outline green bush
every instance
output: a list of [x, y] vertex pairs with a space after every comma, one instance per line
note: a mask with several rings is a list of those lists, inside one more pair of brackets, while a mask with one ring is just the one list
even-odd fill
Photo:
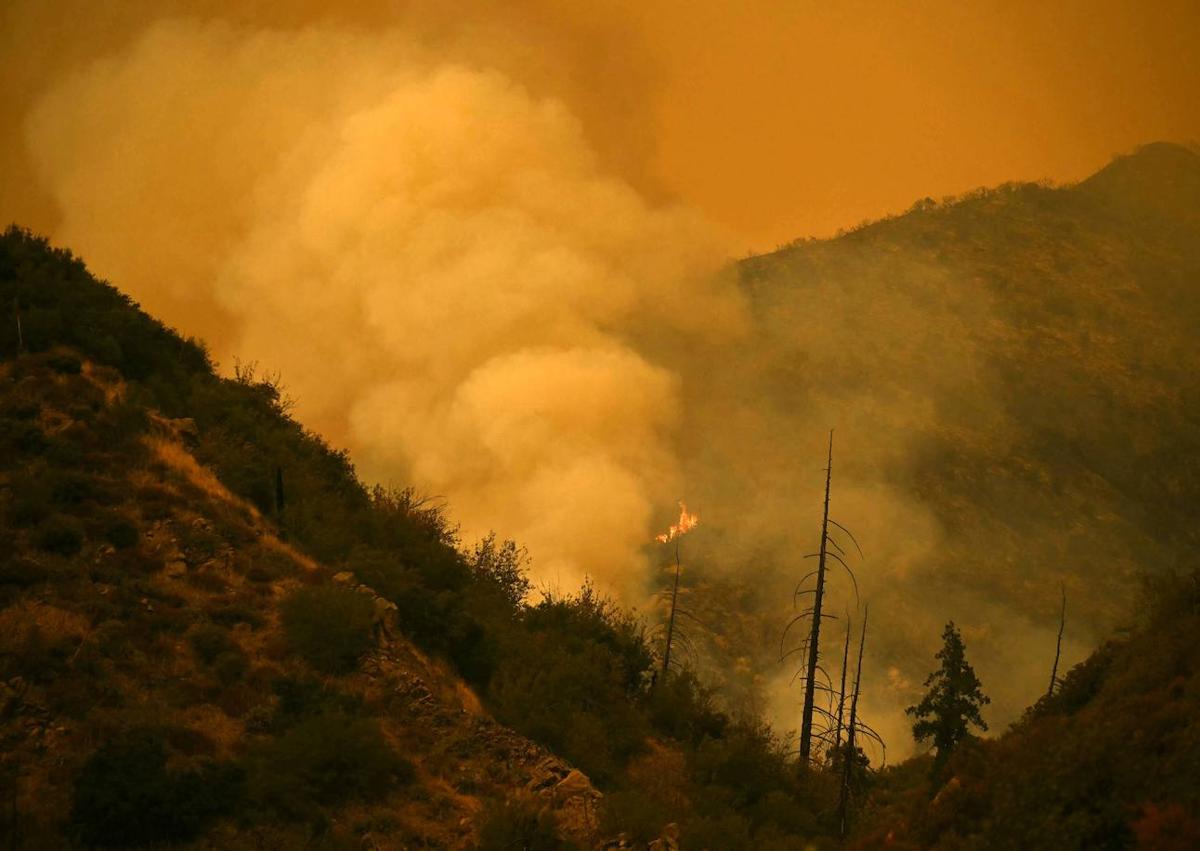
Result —
[[121, 517], [116, 517], [107, 524], [105, 531], [105, 540], [117, 549], [128, 549], [137, 545], [140, 535], [138, 528], [133, 522]]
[[52, 681], [64, 673], [70, 656], [77, 646], [71, 639], [47, 634], [36, 624], [27, 627], [21, 634], [6, 642], [6, 646], [0, 647], [0, 678], [7, 678], [18, 675], [35, 682], [42, 683]]
[[54, 355], [47, 361], [47, 365], [55, 372], [66, 375], [76, 375], [80, 374], [82, 368], [82, 364], [79, 358], [69, 353], [60, 353]]
[[245, 653], [239, 649], [220, 654], [214, 661], [211, 667], [214, 674], [222, 684], [227, 685], [240, 681], [245, 675], [249, 666]]
[[202, 760], [184, 768], [168, 769], [168, 746], [162, 730], [136, 729], [104, 744], [86, 761], [75, 782], [71, 820], [82, 843], [88, 846], [121, 847], [186, 840], [195, 836], [214, 819], [233, 810], [242, 797], [242, 774], [235, 766]]
[[13, 474], [10, 489], [12, 497], [10, 515], [13, 525], [19, 527], [30, 527], [39, 524], [52, 513], [51, 498], [51, 491], [44, 469], [41, 465], [31, 466]]
[[562, 598], [547, 598], [525, 612], [517, 627], [494, 625], [502, 643], [499, 665], [486, 690], [487, 701], [499, 719], [568, 758], [600, 784], [614, 780], [631, 756], [642, 750], [649, 729], [640, 705], [652, 660], [635, 623], [612, 604], [586, 587], [579, 595]]
[[82, 548], [84, 541], [84, 532], [77, 522], [61, 516], [57, 516], [47, 519], [38, 529], [35, 538], [35, 543], [41, 550], [69, 557], [78, 553]]
[[368, 597], [345, 588], [326, 586], [299, 589], [282, 604], [282, 619], [288, 642], [292, 649], [318, 670], [328, 673], [343, 673], [353, 669], [359, 658], [373, 645], [374, 604]]
[[212, 623], [196, 627], [189, 635], [189, 641], [197, 655], [205, 665], [209, 667], [220, 682], [227, 685], [242, 679], [248, 668], [248, 661], [244, 652], [224, 627]]
[[197, 655], [206, 665], [211, 665], [222, 654], [240, 649], [236, 642], [231, 637], [227, 629], [213, 624], [206, 624], [197, 627], [188, 635], [189, 641]]
[[361, 715], [362, 703], [357, 697], [339, 691], [314, 678], [297, 679], [288, 677], [279, 677], [270, 686], [278, 701], [271, 723], [271, 729], [278, 731], [288, 729], [302, 720], [321, 715], [334, 714], [353, 716]]
[[479, 851], [553, 851], [573, 847], [557, 838], [555, 817], [547, 808], [539, 807], [537, 800], [526, 798], [515, 798], [502, 803], [493, 803], [486, 809], [480, 831]]
[[61, 506], [77, 506], [95, 499], [99, 492], [96, 482], [93, 477], [80, 473], [68, 471], [56, 471], [50, 475], [50, 481], [53, 499], [55, 503]]
[[637, 842], [647, 844], [660, 836], [662, 828], [670, 819], [660, 802], [640, 788], [621, 788], [608, 793], [603, 797], [600, 818], [601, 827], [605, 835], [624, 833]]
[[248, 761], [250, 797], [257, 806], [288, 818], [307, 818], [318, 808], [351, 800], [371, 800], [380, 798], [396, 787], [413, 782], [415, 770], [412, 764], [394, 752], [373, 720], [332, 712], [305, 718], [276, 738], [264, 743], [252, 753]]
[[[24, 587], [42, 582], [50, 576], [49, 571], [29, 559], [16, 556], [0, 557], [0, 586], [8, 585], [18, 587]], [[5, 542], [0, 541], [0, 546], [4, 546]]]
[[[262, 626], [264, 622], [262, 615], [258, 609], [252, 605], [245, 602], [235, 600], [227, 604], [218, 606], [209, 613], [214, 623], [229, 627], [243, 622], [252, 629], [256, 629]], [[223, 587], [225, 583], [221, 582], [218, 587]]]

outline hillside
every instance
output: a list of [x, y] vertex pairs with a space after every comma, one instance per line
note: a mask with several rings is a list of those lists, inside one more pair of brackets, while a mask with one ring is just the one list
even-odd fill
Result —
[[[941, 201], [925, 199], [906, 212], [826, 240], [805, 240], [737, 264], [753, 317], [753, 335], [738, 346], [691, 353], [680, 365], [688, 390], [686, 467], [691, 499], [711, 521], [700, 557], [714, 583], [742, 585], [756, 621], [749, 624], [711, 612], [719, 630], [730, 624], [722, 663], [749, 656], [751, 672], [771, 671], [776, 651], [760, 636], [786, 623], [800, 556], [815, 549], [826, 430], [835, 429], [833, 512], [860, 540], [866, 559], [854, 562], [861, 594], [872, 601], [871, 710], [903, 756], [908, 732], [899, 710], [913, 701], [942, 624], [951, 617], [964, 626], [992, 704], [989, 718], [1003, 726], [1038, 696], [1052, 658], [1061, 583], [1069, 599], [1066, 660], [1077, 663], [1125, 621], [1139, 575], [1190, 569], [1200, 540], [1200, 254], [1200, 155], [1190, 148], [1159, 143], [1121, 158], [1079, 185], [1014, 184]], [[854, 606], [854, 590], [845, 584], [835, 590], [836, 607]], [[775, 682], [741, 683], [777, 694]]]
[[[942, 623], [959, 621], [987, 693], [994, 739], [970, 744], [932, 784], [925, 756], [859, 779], [855, 841], [862, 847], [1189, 847], [1197, 792], [1195, 555], [1200, 526], [1200, 361], [1200, 156], [1184, 146], [1150, 145], [1075, 186], [1013, 185], [934, 202], [828, 240], [800, 242], [735, 266], [751, 329], [735, 343], [685, 343], [656, 328], [643, 350], [680, 375], [685, 419], [681, 471], [704, 520], [685, 545], [683, 667], [661, 677], [656, 627], [592, 590], [533, 594], [521, 545], [495, 537], [463, 542], [446, 507], [410, 491], [365, 487], [347, 456], [296, 422], [281, 377], [243, 363], [222, 379], [203, 345], [165, 327], [63, 250], [14, 227], [0, 237], [0, 335], [0, 726], [5, 829], [28, 847], [462, 847], [810, 848], [836, 845], [836, 771], [798, 771], [790, 747], [799, 694], [778, 656], [801, 560], [816, 536], [827, 429], [835, 428], [834, 513], [862, 542], [857, 589], [840, 579], [830, 589], [830, 611], [856, 618], [859, 602], [871, 602], [862, 712], [903, 759], [911, 741], [903, 707], [917, 700]], [[1053, 653], [1060, 585], [1069, 599], [1063, 670], [1074, 666], [1059, 694], [1041, 702]], [[1157, 589], [1135, 607], [1140, 584]]]
[[975, 740], [956, 753], [937, 783], [930, 780], [930, 759], [918, 759], [881, 773], [852, 848], [1022, 849], [1061, 848], [1118, 849], [1134, 847], [1164, 851], [1182, 851], [1200, 846], [1200, 646], [1200, 571], [1155, 582], [1143, 592], [1139, 626], [1132, 632], [1109, 641], [1068, 674], [1052, 696], [1040, 699], [1013, 728], [996, 740]]
[[187, 847], [568, 848], [580, 843], [645, 848], [804, 847], [832, 829], [826, 778], [796, 775], [784, 744], [756, 719], [730, 718], [687, 671], [655, 689], [657, 663], [642, 623], [586, 586], [573, 595], [531, 595], [521, 548], [493, 537], [465, 545], [437, 506], [409, 492], [364, 488], [348, 460], [292, 420], [277, 381], [240, 364], [233, 379], [218, 378], [202, 346], [167, 329], [64, 251], [15, 228], [0, 236], [0, 299], [18, 310], [0, 330], [0, 728], [3, 737], [4, 829], [26, 848], [137, 847], [167, 843]]
[[[489, 816], [484, 804], [524, 794], [552, 801], [563, 833], [584, 840], [595, 830], [595, 791], [583, 776], [543, 749], [491, 720], [467, 686], [442, 663], [429, 659], [399, 633], [395, 606], [345, 572], [335, 572], [294, 549], [255, 506], [229, 492], [191, 453], [195, 422], [166, 419], [133, 406], [118, 373], [59, 348], [0, 366], [0, 409], [5, 435], [3, 551], [0, 571], [0, 734], [16, 813], [5, 825], [29, 847], [54, 847], [65, 823], [87, 845], [121, 845], [206, 834], [222, 847], [295, 847], [325, 833], [328, 847], [460, 847], [469, 843]], [[256, 814], [244, 815], [245, 797]]]

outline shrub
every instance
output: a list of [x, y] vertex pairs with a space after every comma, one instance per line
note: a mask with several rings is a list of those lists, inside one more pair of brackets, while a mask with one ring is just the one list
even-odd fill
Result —
[[[16, 556], [5, 558], [0, 556], [0, 586], [9, 585], [19, 587], [24, 587], [42, 582], [50, 576], [49, 571], [29, 559]], [[4, 542], [0, 540], [0, 546], [4, 546]]]
[[211, 667], [218, 680], [223, 684], [228, 685], [241, 680], [245, 675], [248, 668], [248, 661], [243, 651], [239, 648], [221, 654], [215, 659]]
[[660, 803], [641, 789], [619, 789], [605, 795], [602, 806], [600, 823], [605, 835], [627, 834], [637, 842], [645, 844], [659, 837], [662, 828], [669, 819]]
[[54, 502], [61, 506], [77, 506], [95, 499], [98, 494], [97, 482], [92, 477], [84, 474], [73, 472], [54, 471], [50, 477], [52, 494]]
[[189, 636], [189, 640], [196, 654], [213, 673], [222, 684], [227, 685], [242, 680], [248, 668], [248, 659], [239, 644], [231, 637], [226, 628], [213, 624], [207, 624], [194, 629]]
[[642, 750], [649, 731], [640, 705], [652, 660], [637, 623], [587, 586], [579, 594], [563, 598], [549, 597], [525, 611], [517, 625], [492, 624], [493, 633], [500, 645], [499, 663], [486, 691], [487, 703], [499, 719], [572, 760], [599, 784], [614, 780], [630, 757]]
[[12, 502], [10, 515], [15, 526], [22, 527], [34, 526], [46, 519], [51, 513], [51, 492], [43, 468], [39, 467], [31, 469], [27, 469], [13, 476], [11, 483]]
[[62, 516], [58, 516], [47, 519], [38, 530], [35, 539], [36, 545], [42, 550], [69, 557], [78, 553], [82, 548], [84, 540], [84, 533], [79, 524]]
[[105, 530], [105, 540], [117, 549], [126, 549], [136, 546], [140, 537], [138, 527], [127, 519], [120, 517], [116, 517], [109, 522]]
[[271, 728], [277, 731], [286, 729], [307, 718], [328, 714], [355, 716], [359, 714], [362, 708], [360, 700], [356, 697], [328, 687], [315, 678], [296, 679], [288, 677], [280, 677], [271, 684], [272, 692], [279, 701], [271, 721]]
[[368, 597], [345, 588], [320, 586], [299, 590], [286, 600], [282, 607], [283, 623], [290, 648], [319, 670], [328, 673], [343, 673], [353, 669], [361, 656], [373, 644], [374, 605]]
[[322, 805], [379, 798], [396, 786], [411, 783], [415, 776], [413, 765], [394, 752], [373, 720], [332, 712], [305, 718], [278, 737], [263, 744], [251, 756], [249, 762], [249, 787], [252, 801], [287, 818], [305, 818]]
[[68, 353], [61, 353], [51, 356], [47, 362], [50, 369], [60, 374], [67, 375], [77, 375], [81, 373], [82, 364], [79, 358]]
[[213, 664], [216, 659], [223, 654], [241, 649], [230, 635], [227, 629], [211, 624], [207, 624], [195, 628], [189, 636], [189, 641], [197, 655], [207, 665]]
[[658, 682], [648, 698], [647, 709], [651, 723], [656, 730], [678, 741], [694, 744], [706, 738], [718, 738], [723, 735], [728, 723], [728, 718], [714, 707], [712, 690], [705, 688], [690, 669], [684, 670]]
[[[215, 623], [227, 626], [231, 626], [241, 623], [246, 623], [252, 630], [261, 627], [264, 621], [260, 612], [253, 606], [247, 603], [235, 600], [212, 610], [210, 616]], [[224, 583], [220, 582], [214, 589], [224, 587]]]
[[557, 837], [555, 817], [549, 810], [538, 806], [537, 801], [527, 798], [515, 798], [502, 803], [493, 803], [486, 810], [480, 832], [479, 851], [509, 851], [514, 848], [523, 851], [554, 851], [571, 847]]
[[22, 633], [6, 635], [4, 644], [0, 650], [0, 677], [6, 678], [16, 675], [41, 683], [52, 681], [63, 673], [68, 659], [76, 646], [72, 639], [47, 635], [36, 623], [29, 623]]
[[235, 766], [204, 760], [185, 768], [167, 769], [168, 750], [163, 731], [148, 729], [135, 729], [101, 746], [85, 763], [75, 783], [71, 819], [83, 844], [91, 846], [116, 847], [185, 840], [194, 837], [213, 819], [232, 810], [241, 797], [242, 775]]

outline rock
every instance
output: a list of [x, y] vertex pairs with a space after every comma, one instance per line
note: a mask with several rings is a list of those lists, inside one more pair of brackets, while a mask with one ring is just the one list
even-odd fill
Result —
[[193, 418], [182, 418], [174, 419], [151, 413], [150, 416], [151, 424], [164, 436], [175, 438], [189, 447], [194, 447], [198, 444], [200, 435], [198, 428]]
[[554, 788], [554, 796], [556, 800], [564, 800], [569, 797], [577, 795], [597, 795], [596, 791], [586, 776], [577, 769], [572, 769]]
[[648, 845], [648, 851], [679, 851], [679, 837], [680, 831], [677, 823], [669, 823], [663, 827], [661, 837], [654, 840]]
[[355, 577], [353, 573], [349, 571], [342, 571], [337, 573], [332, 577], [332, 581], [339, 584], [350, 585], [355, 584]]
[[536, 793], [552, 789], [568, 775], [570, 770], [562, 761], [554, 757], [545, 757], [532, 769], [529, 781], [526, 785], [526, 789], [531, 792]]
[[200, 435], [199, 430], [193, 418], [181, 418], [170, 421], [177, 433], [187, 445], [193, 446], [198, 443]]

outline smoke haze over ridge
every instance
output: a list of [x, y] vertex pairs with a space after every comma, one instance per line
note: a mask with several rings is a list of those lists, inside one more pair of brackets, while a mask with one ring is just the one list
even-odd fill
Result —
[[[570, 590], [587, 575], [628, 602], [644, 603], [657, 555], [646, 545], [682, 495], [702, 514], [693, 552], [707, 574], [723, 582], [764, 585], [754, 613], [768, 651], [787, 615], [790, 589], [817, 529], [824, 439], [836, 427], [834, 513], [857, 532], [869, 559], [859, 570], [864, 596], [895, 603], [878, 607], [867, 665], [889, 685], [867, 696], [867, 708], [902, 754], [908, 739], [898, 707], [912, 698], [925, 648], [951, 613], [970, 612], [964, 631], [1000, 717], [1011, 717], [1033, 698], [1051, 625], [1023, 607], [1067, 572], [1041, 544], [1038, 564], [1055, 564], [1019, 598], [992, 598], [993, 575], [954, 572], [955, 540], [919, 492], [922, 453], [966, 411], [989, 436], [988, 453], [1008, 452], [1024, 438], [1000, 394], [991, 350], [1007, 317], [969, 270], [898, 256], [787, 270], [801, 285], [781, 293], [762, 286], [749, 306], [722, 269], [739, 244], [654, 176], [654, 145], [644, 136], [660, 74], [656, 51], [601, 15], [555, 16], [535, 1], [500, 11], [486, 2], [460, 7], [461, 20], [429, 4], [406, 4], [399, 24], [387, 3], [364, 3], [338, 14], [315, 4], [193, 4], [132, 4], [55, 61], [23, 51], [29, 91], [6, 99], [21, 135], [1, 162], [28, 162], [34, 170], [0, 190], [0, 214], [47, 230], [158, 317], [209, 342], [227, 370], [237, 356], [280, 371], [303, 423], [348, 449], [366, 479], [405, 483], [444, 498], [469, 539], [493, 529], [530, 547], [536, 581]], [[798, 696], [765, 654], [745, 661], [784, 727], [792, 723]], [[1064, 661], [1076, 661], [1114, 619], [1098, 606], [1072, 625]], [[34, 34], [50, 31], [45, 14], [18, 4]], [[981, 552], [1004, 536], [997, 530], [971, 529]], [[975, 449], [977, 433], [950, 435]], [[848, 586], [838, 584], [838, 606], [852, 598]], [[1119, 554], [1124, 579], [1132, 559]]]
[[[615, 571], [635, 562], [657, 493], [677, 489], [669, 439], [678, 419], [675, 378], [627, 344], [626, 330], [651, 324], [707, 335], [738, 324], [736, 296], [718, 290], [714, 273], [723, 260], [715, 232], [687, 209], [650, 206], [620, 180], [603, 174], [575, 119], [556, 101], [538, 98], [499, 72], [435, 59], [402, 37], [328, 28], [284, 33], [178, 20], [153, 26], [123, 54], [101, 62], [52, 90], [31, 115], [27, 128], [40, 173], [65, 211], [59, 235], [168, 321], [211, 340], [222, 362], [237, 353], [283, 370], [303, 421], [351, 450], [368, 479], [410, 482], [449, 501], [469, 537], [494, 527], [525, 541], [537, 555], [537, 580], [575, 587], [589, 574], [610, 591], [629, 590]], [[109, 216], [121, 229], [95, 227]]]

